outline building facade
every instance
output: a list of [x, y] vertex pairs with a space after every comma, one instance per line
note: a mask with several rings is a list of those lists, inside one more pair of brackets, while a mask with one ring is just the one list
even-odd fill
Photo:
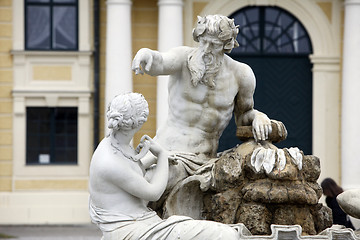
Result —
[[[322, 170], [320, 180], [326, 177], [332, 177], [346, 189], [360, 187], [360, 160], [357, 156], [357, 147], [360, 143], [360, 127], [358, 123], [360, 116], [360, 71], [357, 61], [360, 57], [360, 0], [187, 0], [44, 0], [0, 0], [0, 214], [0, 224], [72, 224], [89, 222], [88, 209], [88, 171], [91, 155], [98, 142], [106, 135], [105, 111], [107, 103], [117, 94], [130, 91], [142, 93], [149, 102], [150, 114], [147, 122], [133, 140], [136, 144], [144, 133], [154, 137], [158, 125], [165, 121], [167, 113], [167, 77], [136, 76], [131, 71], [131, 62], [134, 55], [139, 49], [145, 47], [162, 51], [181, 45], [195, 46], [191, 33], [199, 15], [220, 14], [233, 17], [240, 22], [240, 29], [246, 37], [252, 34], [254, 38], [244, 38], [244, 48], [235, 52], [232, 57], [252, 61], [260, 90], [262, 82], [261, 72], [257, 73], [256, 66], [263, 59], [281, 59], [295, 64], [276, 72], [286, 72], [288, 75], [275, 75], [274, 79], [285, 78], [290, 79], [281, 85], [291, 84], [284, 92], [296, 89], [294, 96], [299, 92], [306, 92], [290, 102], [295, 106], [300, 98], [307, 100], [308, 108], [294, 111], [300, 114], [290, 118], [300, 126], [304, 125], [301, 117], [305, 116], [309, 124], [310, 137], [305, 142], [310, 145], [308, 152], [320, 157]], [[300, 56], [306, 62], [305, 68], [308, 87], [301, 90], [303, 75], [295, 83], [291, 83]], [[246, 46], [252, 45], [257, 49], [257, 43], [261, 50], [247, 50]], [[281, 99], [276, 105], [283, 107]], [[271, 43], [266, 49], [265, 40]], [[278, 50], [271, 50], [272, 43]], [[301, 43], [305, 38], [309, 43]], [[264, 78], [270, 75], [265, 71]]]

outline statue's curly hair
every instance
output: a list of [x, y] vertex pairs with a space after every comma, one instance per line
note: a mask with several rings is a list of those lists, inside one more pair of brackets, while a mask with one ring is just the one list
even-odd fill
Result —
[[198, 16], [198, 20], [197, 25], [193, 30], [193, 37], [194, 41], [199, 42], [199, 37], [206, 33], [210, 35], [217, 36], [224, 44], [224, 52], [230, 53], [232, 49], [238, 47], [239, 45], [236, 39], [238, 32], [238, 27], [240, 26], [235, 26], [234, 19], [229, 19], [228, 17], [220, 15], [207, 15], [209, 16], [202, 17]]
[[109, 104], [107, 110], [108, 128], [113, 130], [128, 129], [128, 130], [136, 128], [146, 122], [149, 112], [148, 104], [143, 95], [138, 93], [126, 93], [115, 96], [113, 100]]

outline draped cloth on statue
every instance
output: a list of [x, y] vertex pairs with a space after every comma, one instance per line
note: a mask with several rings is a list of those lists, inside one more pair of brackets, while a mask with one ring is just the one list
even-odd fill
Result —
[[209, 160], [209, 158], [201, 157], [198, 155], [190, 153], [176, 153], [171, 157], [173, 157], [175, 161], [180, 162], [186, 170], [186, 171], [190, 176], [195, 174], [198, 169], [199, 169], [206, 164]]
[[202, 220], [194, 220], [191, 218], [184, 216], [172, 216], [167, 219], [162, 220], [154, 211], [149, 211], [137, 216], [131, 216], [118, 213], [113, 213], [97, 207], [90, 201], [89, 205], [90, 211], [90, 216], [93, 222], [99, 226], [103, 233], [103, 240], [118, 240], [122, 239], [127, 240], [156, 240], [165, 240], [180, 239], [184, 240], [197, 239], [230, 239], [228, 240], [239, 239], [239, 234], [236, 227], [231, 227], [231, 226], [215, 222]]
[[202, 191], [206, 191], [214, 182], [213, 170], [214, 164], [219, 158], [208, 158], [194, 154], [190, 153], [176, 153], [172, 155], [172, 161], [170, 161], [170, 175], [168, 181], [167, 188], [167, 192], [171, 191], [175, 186], [177, 184], [185, 179], [190, 176], [196, 176], [195, 178], [200, 182], [200, 186]]

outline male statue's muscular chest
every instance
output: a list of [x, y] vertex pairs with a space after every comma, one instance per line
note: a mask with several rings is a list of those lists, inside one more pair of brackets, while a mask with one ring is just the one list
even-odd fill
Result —
[[207, 107], [221, 111], [228, 111], [230, 107], [232, 111], [235, 97], [238, 91], [238, 85], [237, 81], [233, 75], [229, 72], [222, 70], [217, 75], [215, 79], [215, 87], [213, 88], [209, 87], [202, 83], [198, 83], [196, 87], [191, 83], [190, 76], [180, 82], [182, 88], [185, 88], [182, 92], [182, 97], [185, 101], [189, 101], [195, 104], [199, 104], [203, 107]]

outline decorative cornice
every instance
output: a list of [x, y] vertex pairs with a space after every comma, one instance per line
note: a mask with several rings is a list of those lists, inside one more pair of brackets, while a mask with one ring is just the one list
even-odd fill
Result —
[[61, 90], [61, 91], [53, 89], [49, 90], [41, 90], [35, 89], [37, 90], [31, 89], [15, 89], [13, 90], [12, 91], [12, 95], [15, 97], [30, 97], [28, 96], [35, 97], [33, 96], [43, 97], [45, 93], [46, 94], [50, 94], [61, 95], [61, 97], [71, 97], [75, 96], [79, 97], [80, 94], [82, 97], [86, 96], [90, 97], [93, 91], [94, 90]]
[[313, 72], [339, 72], [340, 70], [340, 57], [334, 56], [328, 56], [314, 55], [310, 55], [310, 59], [312, 64], [313, 64]]
[[340, 57], [338, 56], [330, 56], [316, 55], [312, 54], [311, 56], [310, 54], [310, 59], [313, 64], [339, 64], [340, 62]]
[[93, 53], [93, 51], [29, 51], [17, 50], [13, 50], [10, 52], [12, 55], [19, 56], [81, 56], [79, 55], [86, 56], [91, 56]]

